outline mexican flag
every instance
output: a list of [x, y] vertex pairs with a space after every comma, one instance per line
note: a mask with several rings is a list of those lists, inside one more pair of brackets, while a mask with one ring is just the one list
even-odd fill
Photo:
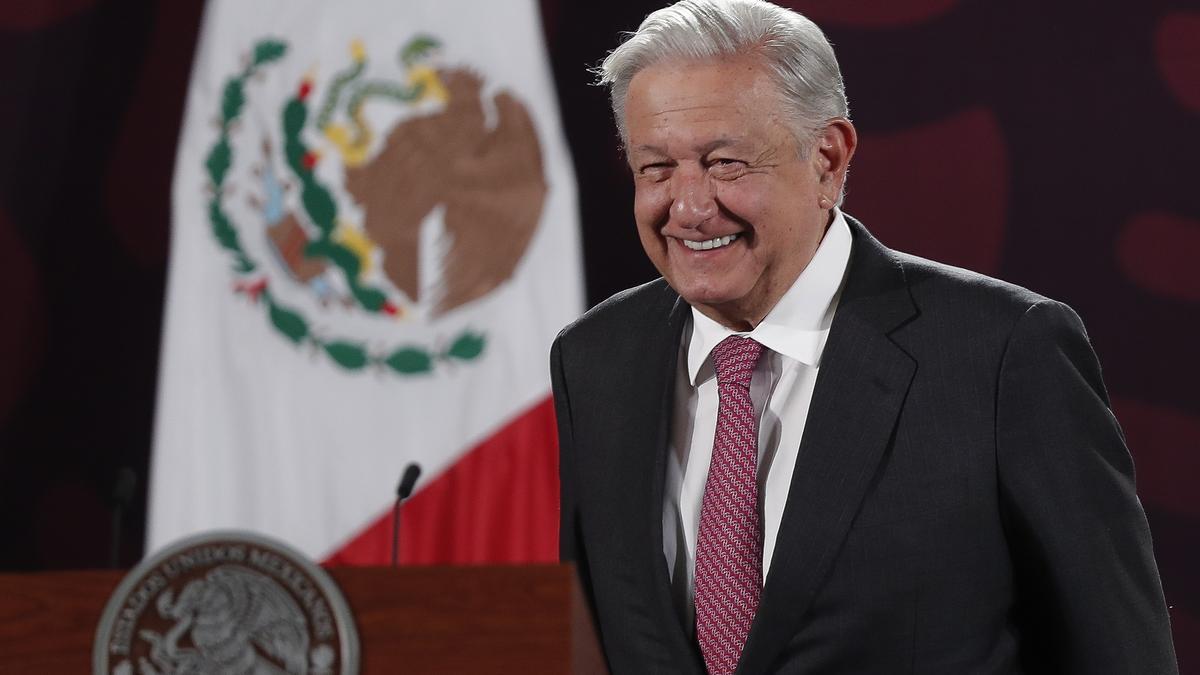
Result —
[[391, 505], [402, 470], [414, 461], [424, 472], [402, 518], [402, 562], [518, 562], [556, 559], [557, 459], [546, 353], [555, 334], [583, 309], [575, 187], [534, 2], [319, 0], [209, 1], [196, 54], [174, 176], [172, 242], [150, 488], [147, 553], [186, 535], [217, 528], [247, 529], [284, 540], [317, 560], [338, 564], [385, 564], [391, 556]]

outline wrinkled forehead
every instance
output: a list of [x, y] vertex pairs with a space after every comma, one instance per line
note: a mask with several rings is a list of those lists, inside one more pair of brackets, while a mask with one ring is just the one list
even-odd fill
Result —
[[754, 54], [742, 54], [733, 56], [698, 59], [675, 57], [661, 59], [650, 63], [636, 71], [630, 79], [625, 101], [638, 89], [639, 82], [653, 81], [658, 86], [668, 83], [697, 90], [713, 86], [720, 87], [716, 93], [728, 93], [737, 88], [753, 87], [777, 95], [780, 91], [773, 72], [762, 58]]
[[697, 62], [678, 61], [661, 63], [643, 69], [631, 81], [626, 100], [627, 145], [631, 150], [648, 144], [658, 145], [668, 140], [693, 144], [733, 143], [763, 135], [783, 122], [781, 101], [776, 87], [769, 75], [756, 63], [743, 60], [724, 60]]

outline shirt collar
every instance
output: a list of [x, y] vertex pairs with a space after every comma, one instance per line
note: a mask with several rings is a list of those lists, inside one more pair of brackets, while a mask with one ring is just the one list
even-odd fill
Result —
[[833, 220], [812, 259], [789, 289], [761, 322], [750, 332], [736, 332], [714, 321], [693, 307], [689, 343], [687, 349], [687, 365], [690, 382], [695, 386], [713, 348], [728, 336], [737, 334], [750, 337], [772, 351], [813, 367], [818, 365], [836, 306], [836, 301], [850, 258], [852, 238], [848, 225], [840, 210], [835, 208]]

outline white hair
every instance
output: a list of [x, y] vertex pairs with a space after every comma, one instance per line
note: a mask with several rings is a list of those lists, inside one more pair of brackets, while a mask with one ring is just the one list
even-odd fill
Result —
[[599, 84], [609, 86], [614, 116], [622, 141], [628, 143], [625, 108], [629, 84], [636, 74], [646, 67], [668, 60], [704, 61], [750, 55], [759, 58], [778, 88], [784, 113], [790, 118], [793, 132], [803, 152], [813, 135], [834, 118], [848, 118], [848, 106], [842, 77], [832, 47], [819, 27], [802, 15], [762, 0], [683, 0], [647, 15], [640, 26], [595, 69]]

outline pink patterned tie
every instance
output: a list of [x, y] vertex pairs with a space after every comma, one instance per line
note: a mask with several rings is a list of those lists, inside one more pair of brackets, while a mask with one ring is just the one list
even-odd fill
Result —
[[697, 638], [710, 675], [726, 675], [735, 671], [759, 603], [762, 585], [762, 543], [756, 474], [758, 448], [756, 419], [750, 395], [751, 376], [762, 351], [762, 345], [749, 338], [730, 336], [717, 345], [712, 354], [718, 381], [719, 405], [712, 458], [703, 496], [696, 553], [695, 594]]

